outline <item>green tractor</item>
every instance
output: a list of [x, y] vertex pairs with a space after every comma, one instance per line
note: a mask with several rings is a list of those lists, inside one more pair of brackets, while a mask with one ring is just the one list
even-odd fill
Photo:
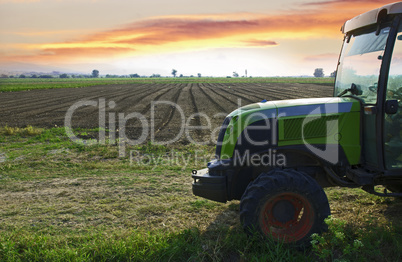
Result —
[[[309, 245], [311, 234], [323, 232], [326, 228], [324, 220], [330, 215], [330, 207], [323, 188], [337, 186], [354, 188], [358, 187], [372, 194], [380, 196], [402, 196], [402, 109], [402, 1], [365, 13], [346, 22], [342, 28], [345, 37], [338, 64], [333, 97], [274, 101], [264, 101], [239, 108], [228, 115], [225, 119], [218, 135], [216, 150], [216, 159], [209, 163], [206, 169], [192, 171], [194, 194], [214, 201], [223, 202], [240, 199], [240, 219], [245, 230], [251, 233], [258, 232], [281, 242], [301, 246]], [[379, 192], [377, 185], [382, 185], [384, 189]]]

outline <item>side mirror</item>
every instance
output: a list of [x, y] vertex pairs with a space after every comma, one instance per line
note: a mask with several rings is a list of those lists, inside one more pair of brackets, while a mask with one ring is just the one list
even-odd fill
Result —
[[352, 83], [351, 88], [351, 93], [354, 95], [362, 95], [363, 93], [360, 86], [356, 85], [357, 84]]
[[398, 101], [396, 100], [387, 100], [385, 104], [385, 113], [388, 114], [396, 114], [398, 111]]

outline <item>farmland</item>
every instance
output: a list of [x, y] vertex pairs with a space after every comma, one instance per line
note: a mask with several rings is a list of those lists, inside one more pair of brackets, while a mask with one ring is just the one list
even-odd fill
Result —
[[[401, 201], [369, 195], [359, 189], [326, 188], [334, 218], [328, 221], [330, 229], [312, 250], [300, 251], [250, 238], [243, 233], [239, 221], [239, 201], [232, 201], [226, 204], [212, 202], [192, 195], [190, 173], [193, 168], [204, 168], [214, 152], [212, 133], [220, 126], [225, 115], [241, 105], [268, 100], [332, 96], [331, 83], [303, 82], [295, 80], [259, 79], [181, 80], [112, 80], [121, 82], [105, 82], [79, 87], [71, 79], [58, 88], [16, 79], [14, 87], [19, 92], [4, 92], [0, 94], [0, 219], [0, 260], [16, 261], [20, 260], [121, 261], [239, 261], [260, 260], [309, 261], [314, 260], [331, 261], [338, 259], [365, 261], [401, 261], [402, 246]], [[64, 127], [67, 113], [72, 106], [83, 101], [70, 117], [75, 135], [87, 141], [98, 139], [103, 121], [106, 134], [106, 144], [75, 143], [67, 137]], [[124, 131], [128, 139], [137, 140], [144, 129], [145, 121], [150, 129], [153, 122], [154, 142], [149, 132], [142, 144], [127, 146], [134, 155], [119, 156], [118, 142], [113, 140], [112, 133], [118, 139]], [[206, 129], [190, 129], [178, 136], [184, 123], [188, 126], [202, 126]], [[126, 121], [122, 130], [121, 120], [133, 113], [139, 113]], [[3, 82], [3, 91], [12, 86]], [[155, 142], [172, 142], [159, 145]]]
[[[322, 97], [331, 96], [332, 88], [328, 85], [291, 83], [261, 83], [257, 81], [250, 83], [227, 82], [223, 83], [156, 83], [114, 84], [71, 89], [67, 88], [33, 90], [21, 92], [5, 92], [0, 97], [0, 125], [14, 127], [24, 127], [28, 125], [47, 128], [63, 126], [68, 109], [77, 102], [82, 101], [97, 103], [92, 106], [82, 106], [73, 112], [71, 124], [73, 128], [95, 129], [100, 126], [99, 119], [102, 112], [106, 115], [104, 128], [118, 127], [119, 114], [124, 114], [124, 117], [131, 113], [138, 113], [145, 119], [148, 126], [153, 125], [154, 140], [162, 142], [173, 140], [178, 143], [201, 142], [212, 142], [211, 134], [215, 134], [227, 114], [242, 105], [268, 100], [291, 99], [305, 97]], [[125, 134], [129, 139], [137, 140], [144, 128], [144, 124], [136, 117], [126, 123]], [[177, 137], [184, 125], [209, 128], [189, 130], [187, 135]]]
[[52, 78], [48, 79], [38, 78], [0, 78], [0, 92], [21, 91], [25, 90], [44, 89], [71, 88], [77, 88], [93, 86], [108, 85], [142, 84], [177, 84], [200, 83], [218, 84], [231, 83], [241, 83], [245, 84], [260, 83], [285, 83], [316, 84], [333, 85], [334, 78], [307, 78], [277, 77], [236, 78], [208, 77], [190, 77], [176, 78], [167, 77], [163, 78], [66, 78]]

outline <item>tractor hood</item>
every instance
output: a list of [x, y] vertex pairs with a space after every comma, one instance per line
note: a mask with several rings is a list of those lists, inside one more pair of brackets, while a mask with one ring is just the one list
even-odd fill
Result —
[[279, 118], [293, 116], [298, 116], [314, 114], [315, 115], [337, 113], [343, 113], [356, 111], [360, 111], [360, 105], [358, 101], [352, 98], [332, 97], [328, 97], [326, 98], [318, 98], [298, 99], [274, 101], [265, 101], [248, 105], [240, 108], [230, 113], [229, 117], [234, 117], [242, 115], [250, 115], [254, 113], [257, 114], [269, 116], [271, 118]]
[[[261, 138], [265, 135], [272, 134], [277, 134], [276, 138], [277, 146], [283, 146], [297, 144], [301, 144], [306, 141], [317, 144], [322, 142], [327, 134], [325, 128], [327, 121], [335, 119], [341, 120], [338, 128], [333, 130], [334, 134], [338, 134], [341, 130], [345, 128], [344, 121], [346, 118], [350, 122], [347, 126], [353, 127], [356, 122], [360, 123], [359, 118], [361, 108], [358, 100], [348, 97], [329, 97], [325, 98], [315, 98], [274, 101], [264, 101], [252, 104], [239, 108], [228, 115], [223, 125], [218, 138], [217, 155], [224, 159], [232, 157], [238, 141], [245, 141], [244, 136]], [[359, 141], [358, 134], [350, 139]], [[330, 142], [335, 144], [340, 141], [336, 140]], [[321, 119], [313, 122], [309, 119]], [[353, 119], [349, 115], [356, 115]], [[347, 141], [344, 137], [341, 141]]]

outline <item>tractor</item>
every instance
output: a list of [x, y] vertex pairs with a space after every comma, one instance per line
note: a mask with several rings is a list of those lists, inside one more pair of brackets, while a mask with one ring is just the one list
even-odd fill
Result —
[[325, 220], [330, 214], [328, 199], [323, 189], [327, 187], [337, 187], [360, 188], [369, 193], [379, 196], [402, 197], [402, 191], [402, 22], [402, 1], [367, 12], [347, 21], [342, 28], [344, 39], [337, 67], [333, 97], [284, 100], [278, 101], [264, 101], [241, 107], [227, 115], [219, 131], [216, 147], [216, 158], [210, 162], [205, 169], [192, 171], [192, 186], [193, 194], [207, 199], [224, 203], [231, 200], [240, 200], [240, 220], [243, 227], [250, 234], [258, 233], [279, 242], [300, 247], [308, 246], [314, 233], [319, 234], [326, 230]]

